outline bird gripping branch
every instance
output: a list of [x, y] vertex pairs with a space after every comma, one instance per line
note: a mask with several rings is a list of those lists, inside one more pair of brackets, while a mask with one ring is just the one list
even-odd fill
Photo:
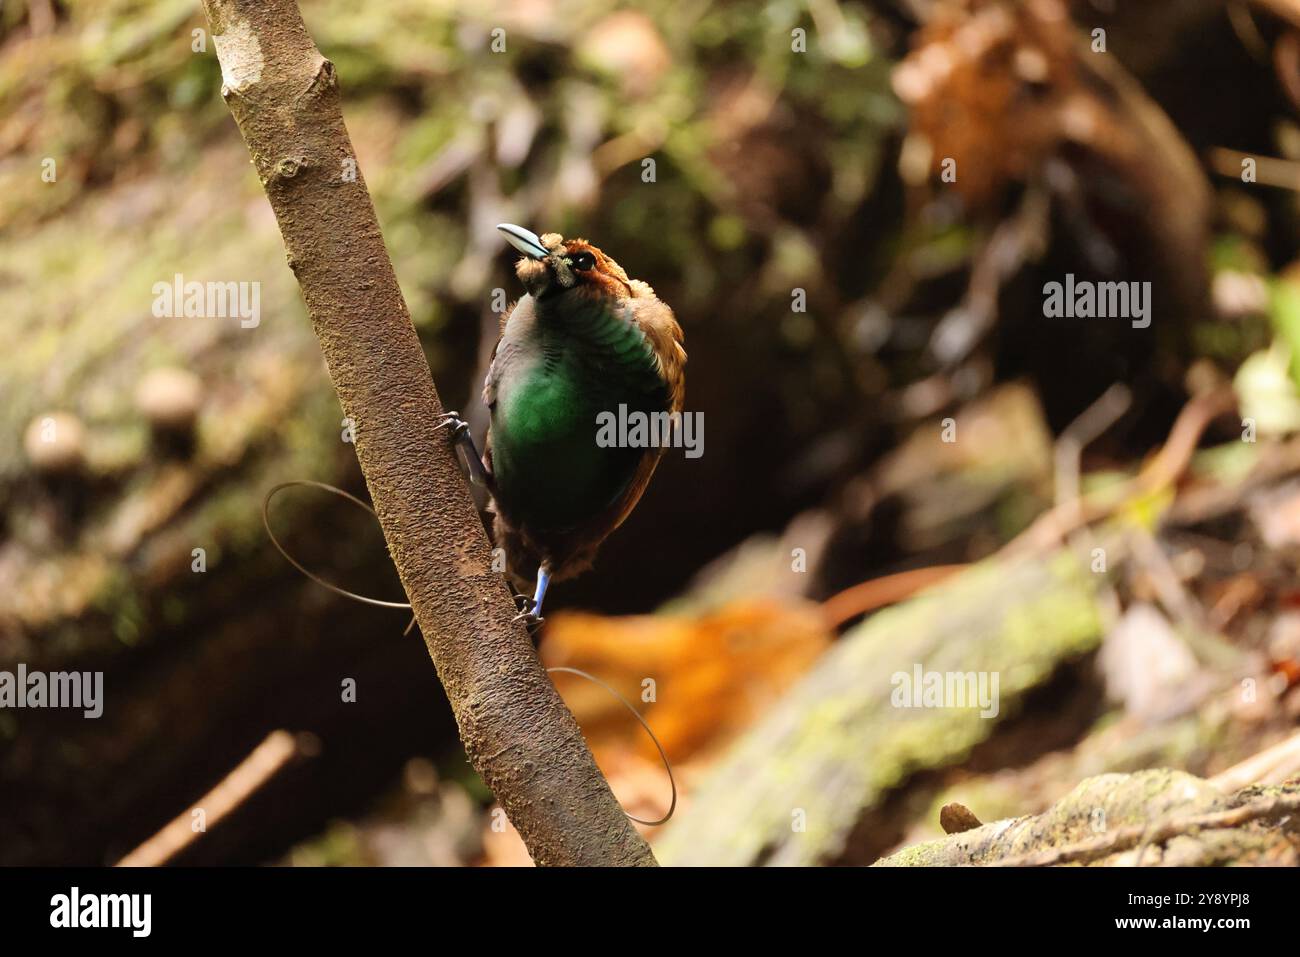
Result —
[[464, 421], [453, 412], [443, 418], [464, 450], [472, 478], [487, 486], [493, 497], [495, 542], [505, 550], [508, 574], [521, 590], [535, 580], [533, 599], [522, 598], [524, 618], [538, 625], [549, 581], [570, 578], [589, 568], [601, 543], [627, 518], [643, 494], [663, 454], [663, 447], [598, 443], [598, 421], [602, 414], [678, 415], [682, 410], [685, 384], [683, 334], [671, 310], [646, 283], [629, 278], [621, 266], [591, 243], [550, 233], [540, 236], [512, 224], [497, 227], [522, 255], [515, 272], [527, 292], [505, 315], [482, 393], [491, 417], [484, 455], [480, 458]]

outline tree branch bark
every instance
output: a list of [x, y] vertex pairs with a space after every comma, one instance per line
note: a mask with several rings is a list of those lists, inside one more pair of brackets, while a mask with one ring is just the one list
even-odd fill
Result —
[[400, 290], [344, 124], [334, 66], [317, 51], [294, 0], [203, 0], [222, 71], [223, 91], [279, 223], [284, 243], [345, 415], [356, 421], [356, 453], [389, 548], [457, 720], [468, 758], [501, 803], [539, 865], [655, 865], [654, 856], [619, 808], [568, 710], [544, 670], [523, 627], [512, 622], [516, 609], [502, 577], [491, 570], [488, 542], [445, 434], [432, 429], [443, 410]]

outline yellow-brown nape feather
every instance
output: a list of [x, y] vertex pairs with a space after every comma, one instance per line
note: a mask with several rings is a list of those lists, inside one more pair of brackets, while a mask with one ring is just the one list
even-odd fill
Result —
[[596, 265], [593, 271], [619, 280], [625, 288], [629, 285], [630, 281], [624, 269], [614, 260], [606, 254], [598, 247], [583, 238], [575, 238], [565, 242], [564, 246], [567, 254], [573, 257], [582, 252], [588, 252], [596, 259]]
[[625, 298], [633, 295], [630, 281], [624, 269], [614, 260], [593, 244], [582, 238], [574, 238], [562, 243], [565, 256], [572, 261], [580, 261], [583, 253], [589, 254], [595, 262], [591, 268], [583, 270], [575, 267], [572, 272], [576, 285], [583, 286], [590, 290], [614, 298]]

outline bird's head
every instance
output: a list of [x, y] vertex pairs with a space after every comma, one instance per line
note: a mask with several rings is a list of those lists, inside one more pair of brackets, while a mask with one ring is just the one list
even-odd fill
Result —
[[582, 239], [566, 239], [555, 233], [539, 235], [511, 223], [497, 226], [510, 244], [523, 254], [516, 266], [516, 275], [527, 290], [538, 302], [556, 301], [571, 295], [627, 298], [637, 295], [625, 271], [597, 247]]

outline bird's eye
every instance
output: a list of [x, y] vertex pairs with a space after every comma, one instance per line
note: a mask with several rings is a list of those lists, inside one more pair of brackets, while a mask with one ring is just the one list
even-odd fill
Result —
[[595, 264], [594, 256], [588, 252], [579, 252], [571, 258], [571, 264], [573, 269], [580, 271], [586, 271], [594, 268]]

